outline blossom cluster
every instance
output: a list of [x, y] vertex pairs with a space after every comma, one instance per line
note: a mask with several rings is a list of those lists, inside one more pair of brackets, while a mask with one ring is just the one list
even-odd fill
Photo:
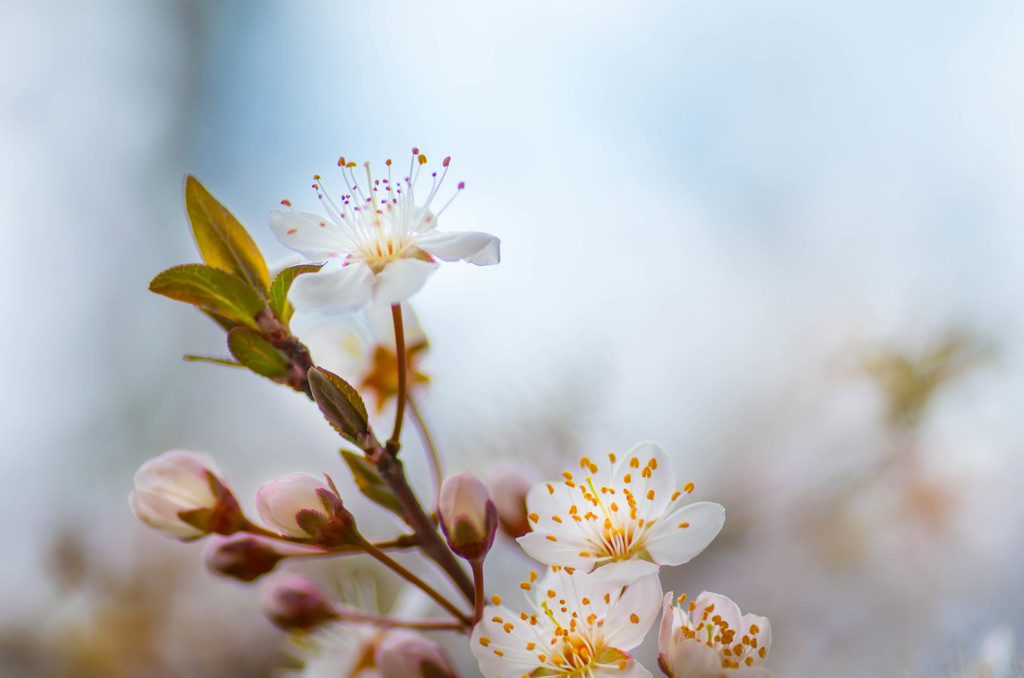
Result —
[[[225, 329], [232, 362], [307, 395], [353, 449], [341, 452], [358, 492], [402, 520], [407, 532], [378, 538], [364, 534], [331, 476], [291, 473], [261, 485], [255, 496], [256, 519], [248, 516], [211, 456], [185, 450], [171, 450], [145, 463], [137, 472], [129, 503], [142, 523], [186, 542], [217, 533], [205, 556], [210, 571], [245, 582], [262, 580], [262, 608], [269, 621], [293, 634], [311, 675], [402, 677], [459, 675], [442, 648], [424, 633], [447, 631], [470, 635], [471, 650], [486, 678], [652, 676], [633, 655], [660, 615], [658, 667], [671, 678], [770, 676], [763, 666], [772, 638], [767, 618], [745, 615], [725, 596], [704, 592], [689, 604], [662, 591], [660, 568], [683, 565], [701, 553], [721, 531], [726, 513], [718, 503], [689, 500], [695, 485], [678, 483], [665, 450], [647, 441], [624, 453], [583, 459], [559, 478], [531, 482], [531, 473], [502, 472], [486, 483], [469, 471], [443, 476], [441, 458], [413, 396], [431, 382], [412, 362], [428, 347], [408, 300], [443, 261], [463, 260], [480, 266], [499, 263], [499, 239], [481, 232], [438, 232], [436, 223], [451, 201], [433, 211], [451, 161], [446, 157], [424, 193], [416, 188], [428, 162], [415, 148], [406, 177], [394, 178], [390, 159], [385, 176], [374, 178], [367, 163], [365, 185], [356, 178], [354, 162], [338, 160], [346, 190], [332, 196], [318, 174], [313, 184], [326, 216], [288, 209], [271, 211], [268, 224], [281, 243], [310, 260], [271, 276], [262, 256], [238, 221], [191, 177], [186, 184], [186, 205], [204, 264], [180, 266], [156, 276], [151, 290], [198, 307]], [[397, 608], [383, 615], [370, 606], [337, 602], [319, 584], [281, 565], [305, 555], [344, 557], [367, 554], [406, 582], [431, 607]], [[365, 314], [374, 342], [365, 364], [330, 372], [290, 330], [293, 311]], [[520, 583], [527, 605], [519, 611], [486, 594], [483, 563], [499, 542], [502, 549], [519, 548], [539, 564]], [[419, 500], [408, 482], [400, 454], [406, 409], [415, 420], [434, 472], [433, 511]], [[393, 406], [394, 422], [390, 438], [379, 440], [360, 391], [376, 395], [378, 417]], [[416, 550], [437, 569], [406, 566], [388, 555], [395, 550]], [[435, 583], [438, 571], [446, 577], [454, 598]]]

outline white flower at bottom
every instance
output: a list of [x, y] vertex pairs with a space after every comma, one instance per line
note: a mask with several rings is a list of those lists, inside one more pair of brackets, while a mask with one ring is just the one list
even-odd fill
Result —
[[519, 538], [519, 543], [530, 556], [546, 564], [583, 568], [599, 578], [624, 584], [659, 571], [660, 565], [679, 565], [698, 555], [717, 536], [724, 522], [724, 508], [717, 503], [703, 502], [683, 505], [681, 500], [694, 489], [690, 482], [680, 492], [662, 447], [652, 443], [641, 443], [620, 458], [610, 453], [608, 463], [600, 465], [585, 457], [580, 460], [581, 478], [566, 470], [563, 482], [538, 484], [527, 495], [527, 506], [534, 531]]
[[[769, 678], [773, 675], [762, 667], [771, 645], [771, 627], [767, 618], [752, 614], [742, 615], [738, 606], [726, 596], [705, 592], [684, 607], [674, 607], [670, 591], [664, 598], [662, 619], [659, 632], [659, 664], [665, 674], [673, 678]], [[685, 596], [679, 602], [684, 603]]]
[[371, 300], [387, 304], [398, 303], [417, 291], [437, 267], [437, 260], [452, 261], [463, 260], [478, 265], [499, 264], [499, 239], [488, 234], [477, 232], [437, 232], [436, 221], [444, 207], [435, 214], [429, 209], [446, 174], [450, 158], [445, 158], [441, 177], [434, 171], [430, 191], [418, 206], [414, 192], [420, 170], [427, 158], [414, 149], [408, 177], [395, 182], [390, 177], [391, 161], [387, 161], [388, 177], [373, 180], [366, 164], [367, 184], [365, 193], [352, 170], [356, 164], [339, 159], [345, 181], [352, 193], [341, 195], [337, 203], [324, 188], [320, 176], [316, 175], [314, 186], [327, 213], [326, 217], [306, 212], [274, 210], [269, 217], [271, 230], [282, 244], [302, 254], [310, 260], [328, 262], [317, 272], [298, 276], [290, 289], [289, 298], [296, 308], [337, 312], [357, 310]]
[[578, 678], [650, 678], [652, 674], [626, 653], [641, 643], [657, 615], [661, 596], [660, 582], [656, 575], [645, 577], [626, 587], [599, 581], [583, 572], [556, 567], [542, 581], [536, 582], [536, 573], [531, 573], [531, 581], [523, 582], [523, 588], [535, 590], [535, 600], [531, 602], [532, 613], [515, 613], [500, 604], [500, 597], [491, 599], [495, 604], [485, 608], [482, 620], [474, 629], [471, 641], [472, 650], [486, 678], [520, 678], [524, 676], [558, 676]]

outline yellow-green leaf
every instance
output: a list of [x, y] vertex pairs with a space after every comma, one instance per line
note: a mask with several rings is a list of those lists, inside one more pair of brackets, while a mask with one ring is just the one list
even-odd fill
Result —
[[246, 230], [233, 214], [221, 203], [192, 175], [188, 175], [185, 184], [185, 202], [194, 237], [203, 259], [208, 265], [237, 275], [262, 293], [266, 292], [270, 285], [269, 273], [264, 258]]
[[246, 282], [232, 274], [217, 268], [200, 264], [187, 264], [169, 269], [157, 275], [150, 283], [149, 290], [175, 300], [195, 305], [229, 320], [254, 328], [256, 327], [255, 316], [266, 308], [265, 303], [259, 293]]
[[319, 271], [323, 264], [303, 264], [286, 268], [277, 274], [272, 281], [268, 294], [268, 298], [271, 309], [283, 325], [287, 328], [294, 311], [287, 299], [287, 294], [294, 279], [301, 274]]
[[265, 339], [259, 332], [246, 327], [237, 327], [228, 332], [228, 347], [231, 353], [239, 363], [258, 374], [269, 378], [282, 377], [287, 374], [290, 363], [288, 358]]
[[362, 494], [375, 503], [405, 519], [403, 507], [392, 491], [386, 484], [371, 463], [362, 455], [343, 449], [341, 453], [344, 460], [352, 473], [354, 481]]
[[362, 446], [370, 432], [367, 412], [362, 399], [354, 388], [340, 377], [322, 368], [312, 367], [307, 374], [311, 392], [321, 412], [338, 433], [358, 446]]

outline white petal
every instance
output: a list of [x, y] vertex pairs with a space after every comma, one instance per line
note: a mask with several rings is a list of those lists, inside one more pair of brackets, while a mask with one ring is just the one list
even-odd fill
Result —
[[[670, 503], [672, 494], [677, 490], [676, 478], [671, 469], [667, 455], [658, 444], [650, 442], [643, 442], [630, 449], [616, 465], [614, 482], [618, 485], [625, 484], [633, 493], [638, 501], [637, 510], [640, 515], [649, 518], [657, 518], [664, 514]], [[655, 466], [649, 473], [649, 477], [645, 477], [645, 470], [651, 462]], [[635, 458], [639, 466], [635, 468], [629, 464]], [[630, 475], [630, 483], [623, 483], [626, 475]]]
[[681, 678], [717, 678], [723, 674], [721, 666], [721, 659], [716, 651], [704, 644], [694, 640], [683, 640], [675, 648], [670, 657], [665, 658], [674, 677]]
[[454, 261], [463, 260], [478, 265], [492, 265], [500, 262], [500, 241], [497, 237], [481, 232], [441, 232], [433, 231], [416, 237], [415, 246], [432, 255], [446, 261]]
[[406, 258], [401, 258], [388, 263], [381, 272], [374, 277], [373, 286], [373, 297], [375, 302], [385, 304], [394, 304], [403, 301], [420, 289], [431, 274], [437, 268], [437, 264], [418, 259]]
[[290, 288], [288, 298], [297, 309], [330, 312], [347, 312], [357, 310], [368, 302], [372, 294], [374, 273], [363, 263], [353, 263], [345, 266], [333, 261], [318, 272], [305, 274], [297, 277]]
[[622, 585], [627, 585], [649, 575], [658, 573], [661, 567], [657, 564], [637, 558], [632, 558], [628, 560], [615, 561], [604, 564], [593, 570], [592, 575], [595, 580]]
[[[643, 640], [662, 607], [662, 592], [659, 577], [655, 574], [643, 578], [628, 586], [617, 601], [615, 601], [604, 622], [609, 646], [626, 651], [638, 646]], [[633, 621], [635, 614], [637, 621]]]
[[[504, 606], [486, 606], [481, 620], [473, 630], [471, 638], [471, 651], [478, 662], [482, 673], [488, 678], [517, 678], [524, 673], [528, 673], [539, 665], [533, 652], [526, 649], [527, 640], [522, 638], [530, 636], [519, 616]], [[510, 634], [503, 629], [504, 622], [511, 622], [516, 626]], [[523, 661], [532, 662], [534, 666], [523, 665]], [[496, 655], [495, 650], [503, 651], [503, 656]], [[486, 638], [487, 645], [481, 644], [481, 638]], [[502, 622], [493, 621], [497, 616]]]
[[351, 240], [343, 229], [322, 216], [307, 212], [274, 210], [269, 215], [269, 225], [276, 238], [285, 246], [298, 252], [312, 261], [321, 261], [333, 256], [346, 255], [352, 251]]
[[706, 608], [713, 605], [713, 615], [721, 616], [723, 623], [735, 631], [737, 637], [742, 637], [746, 632], [746, 628], [741, 628], [742, 622], [740, 608], [730, 599], [724, 595], [708, 592], [702, 592], [694, 601], [696, 608], [692, 614], [694, 618], [699, 619]]
[[555, 542], [547, 539], [547, 534], [535, 531], [522, 536], [517, 539], [520, 545], [529, 556], [542, 563], [549, 565], [560, 565], [568, 567], [580, 568], [585, 571], [590, 571], [595, 565], [595, 559], [579, 556], [582, 546], [578, 544]]
[[198, 537], [205, 533], [185, 523], [178, 518], [177, 514], [183, 508], [160, 495], [139, 491], [133, 491], [130, 495], [130, 502], [134, 513], [139, 520], [151, 527], [168, 533], [173, 536], [181, 538]]
[[[661, 520], [651, 531], [647, 545], [647, 550], [653, 560], [662, 565], [677, 565], [685, 563], [703, 551], [718, 534], [723, 526], [725, 518], [725, 510], [721, 505], [710, 502], [698, 502], [684, 507]], [[685, 522], [689, 527], [678, 527]]]
[[751, 634], [757, 640], [758, 648], [764, 647], [766, 653], [770, 651], [772, 640], [772, 634], [770, 621], [765, 617], [752, 614], [747, 614], [742, 617], [741, 627], [744, 634], [748, 633], [748, 629], [755, 624], [758, 628], [757, 634]]
[[662, 604], [662, 617], [659, 628], [658, 645], [659, 652], [663, 655], [669, 656], [672, 648], [673, 628], [675, 625], [675, 614], [673, 608], [673, 602], [674, 592], [671, 591], [665, 594]]

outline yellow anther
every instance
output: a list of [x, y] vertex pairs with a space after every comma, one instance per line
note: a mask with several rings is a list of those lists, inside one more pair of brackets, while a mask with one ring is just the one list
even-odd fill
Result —
[[549, 541], [556, 542], [557, 542], [557, 538], [553, 535], [546, 535], [546, 537]]
[[631, 483], [632, 477], [631, 479], [631, 474], [627, 474], [623, 477], [623, 481], [626, 483]]
[[630, 622], [634, 624], [638, 624], [640, 620], [638, 615], [636, 613], [632, 613], [630, 616]]
[[483, 647], [488, 647], [491, 641], [490, 638], [486, 637], [480, 637], [479, 642]]
[[653, 500], [655, 496], [655, 491], [652, 489], [647, 492], [646, 496], [648, 500]]
[[635, 468], [640, 468], [640, 463], [638, 458], [634, 457], [630, 459], [629, 463], [629, 467], [632, 468], [637, 469]]
[[502, 600], [500, 596], [496, 594], [492, 596], [490, 600], [491, 600], [492, 604], [497, 605], [501, 605]]
[[504, 621], [502, 617], [495, 615], [492, 619], [493, 622], [498, 623], [503, 623]]
[[512, 634], [511, 633], [514, 628], [514, 624], [511, 622], [506, 622], [503, 626], [504, 631], [508, 634]]
[[655, 458], [651, 458], [648, 463], [647, 465], [652, 471], [657, 469], [657, 462]]
[[546, 486], [549, 492], [549, 494], [553, 495], [555, 490], [554, 489], [553, 485], [547, 482]]
[[695, 488], [694, 483], [690, 482], [688, 482], [684, 487], [684, 492], [688, 493], [692, 493], [693, 492]]
[[521, 589], [529, 591], [532, 587], [530, 582], [524, 581], [520, 584]]
[[616, 460], [616, 456], [614, 452], [609, 452], [608, 456], [610, 461], [610, 462], [614, 463]]
[[534, 512], [529, 514], [529, 518], [531, 522], [538, 523], [539, 521], [539, 516], [538, 514]]
[[678, 491], [676, 491], [672, 494], [671, 499], [671, 501], [675, 501], [682, 494]]
[[504, 655], [503, 651], [499, 649], [495, 649], [494, 651], [493, 649], [494, 654], [500, 657], [504, 656]]
[[684, 521], [679, 524], [679, 528], [684, 528], [684, 529], [689, 527], [689, 523]]

